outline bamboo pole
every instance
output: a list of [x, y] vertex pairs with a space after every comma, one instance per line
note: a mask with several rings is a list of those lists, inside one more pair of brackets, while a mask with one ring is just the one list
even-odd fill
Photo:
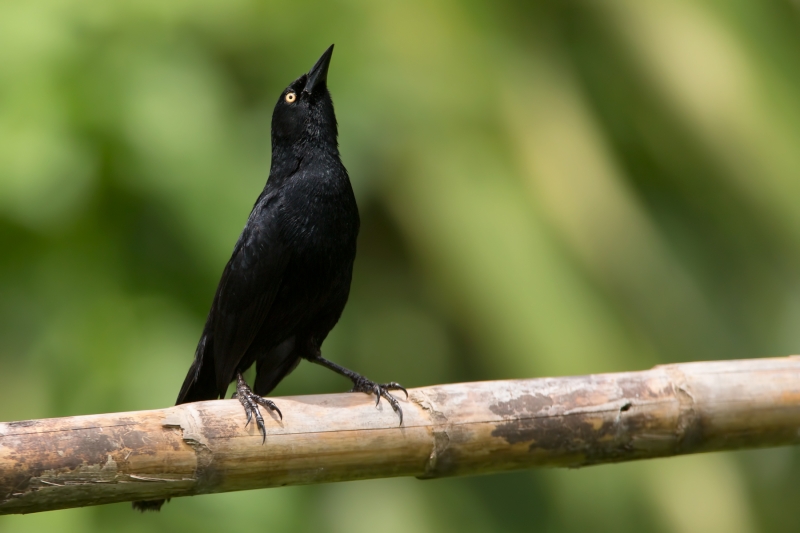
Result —
[[246, 427], [242, 407], [234, 400], [201, 402], [158, 410], [0, 423], [0, 514], [26, 513], [131, 500], [163, 498], [268, 487], [397, 476], [427, 478], [484, 473], [543, 466], [572, 467], [712, 451], [800, 444], [800, 356], [781, 358], [663, 365], [647, 371], [568, 377], [451, 384], [409, 390], [410, 400], [402, 402], [405, 418], [403, 425], [384, 401], [377, 410], [373, 398], [360, 393], [274, 398], [286, 418], [268, 420], [266, 445], [252, 424]]

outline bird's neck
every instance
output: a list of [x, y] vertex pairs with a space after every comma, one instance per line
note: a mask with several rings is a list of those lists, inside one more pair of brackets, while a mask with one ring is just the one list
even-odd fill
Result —
[[302, 141], [288, 145], [279, 145], [273, 144], [270, 174], [270, 181], [279, 181], [294, 174], [302, 165], [315, 161], [326, 160], [341, 164], [340, 157], [336, 140], [329, 141], [318, 139]]

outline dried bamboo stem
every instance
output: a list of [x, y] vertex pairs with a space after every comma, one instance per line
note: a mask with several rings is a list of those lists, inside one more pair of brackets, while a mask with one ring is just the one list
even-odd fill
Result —
[[435, 477], [485, 473], [541, 466], [580, 466], [711, 451], [796, 444], [800, 442], [800, 357], [666, 365], [647, 371], [570, 377], [454, 384], [409, 390], [403, 427], [384, 401], [377, 411], [373, 399], [361, 393], [275, 398], [286, 419], [269, 421], [266, 445], [252, 425], [245, 427], [243, 410], [235, 400], [203, 402], [158, 410], [0, 423], [0, 514], [25, 513], [139, 499], [149, 499], [280, 486], [395, 476]]

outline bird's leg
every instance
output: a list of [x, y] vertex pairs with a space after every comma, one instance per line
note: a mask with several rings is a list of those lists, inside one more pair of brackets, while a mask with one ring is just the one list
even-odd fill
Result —
[[323, 358], [318, 352], [315, 356], [308, 358], [309, 361], [320, 365], [330, 369], [337, 373], [350, 379], [353, 383], [353, 387], [350, 392], [360, 392], [376, 395], [376, 406], [379, 404], [381, 397], [385, 398], [391, 406], [394, 411], [399, 415], [401, 426], [403, 421], [403, 413], [398, 401], [389, 391], [396, 390], [403, 391], [408, 399], [408, 394], [405, 388], [401, 385], [395, 382], [379, 384], [368, 379], [355, 372], [341, 366], [333, 362]]
[[262, 445], [265, 441], [266, 437], [266, 431], [264, 421], [258, 406], [261, 405], [268, 408], [272, 411], [276, 411], [282, 421], [282, 414], [276, 404], [270, 400], [254, 393], [247, 384], [241, 373], [237, 373], [236, 378], [236, 389], [231, 398], [236, 398], [243, 406], [247, 416], [246, 427], [255, 416], [257, 426], [262, 435]]

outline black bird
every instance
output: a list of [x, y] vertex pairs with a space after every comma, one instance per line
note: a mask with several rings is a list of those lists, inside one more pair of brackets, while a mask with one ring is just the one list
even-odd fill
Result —
[[[349, 295], [359, 222], [358, 210], [347, 172], [339, 156], [334, 108], [327, 86], [327, 74], [333, 49], [331, 44], [309, 72], [293, 82], [282, 92], [274, 109], [272, 120], [272, 158], [269, 179], [254, 206], [221, 277], [195, 356], [177, 399], [179, 404], [224, 397], [229, 384], [236, 379], [236, 396], [244, 408], [248, 424], [254, 416], [264, 442], [266, 432], [259, 404], [282, 416], [276, 405], [264, 397], [304, 359], [326, 367], [352, 380], [353, 391], [376, 395], [376, 402], [385, 397], [402, 422], [402, 412], [397, 399], [388, 391], [405, 389], [397, 383], [378, 384], [321, 356], [320, 346], [340, 317]], [[158, 510], [165, 500], [133, 502], [134, 508], [141, 510]], [[257, 368], [252, 391], [241, 375], [255, 362]]]

